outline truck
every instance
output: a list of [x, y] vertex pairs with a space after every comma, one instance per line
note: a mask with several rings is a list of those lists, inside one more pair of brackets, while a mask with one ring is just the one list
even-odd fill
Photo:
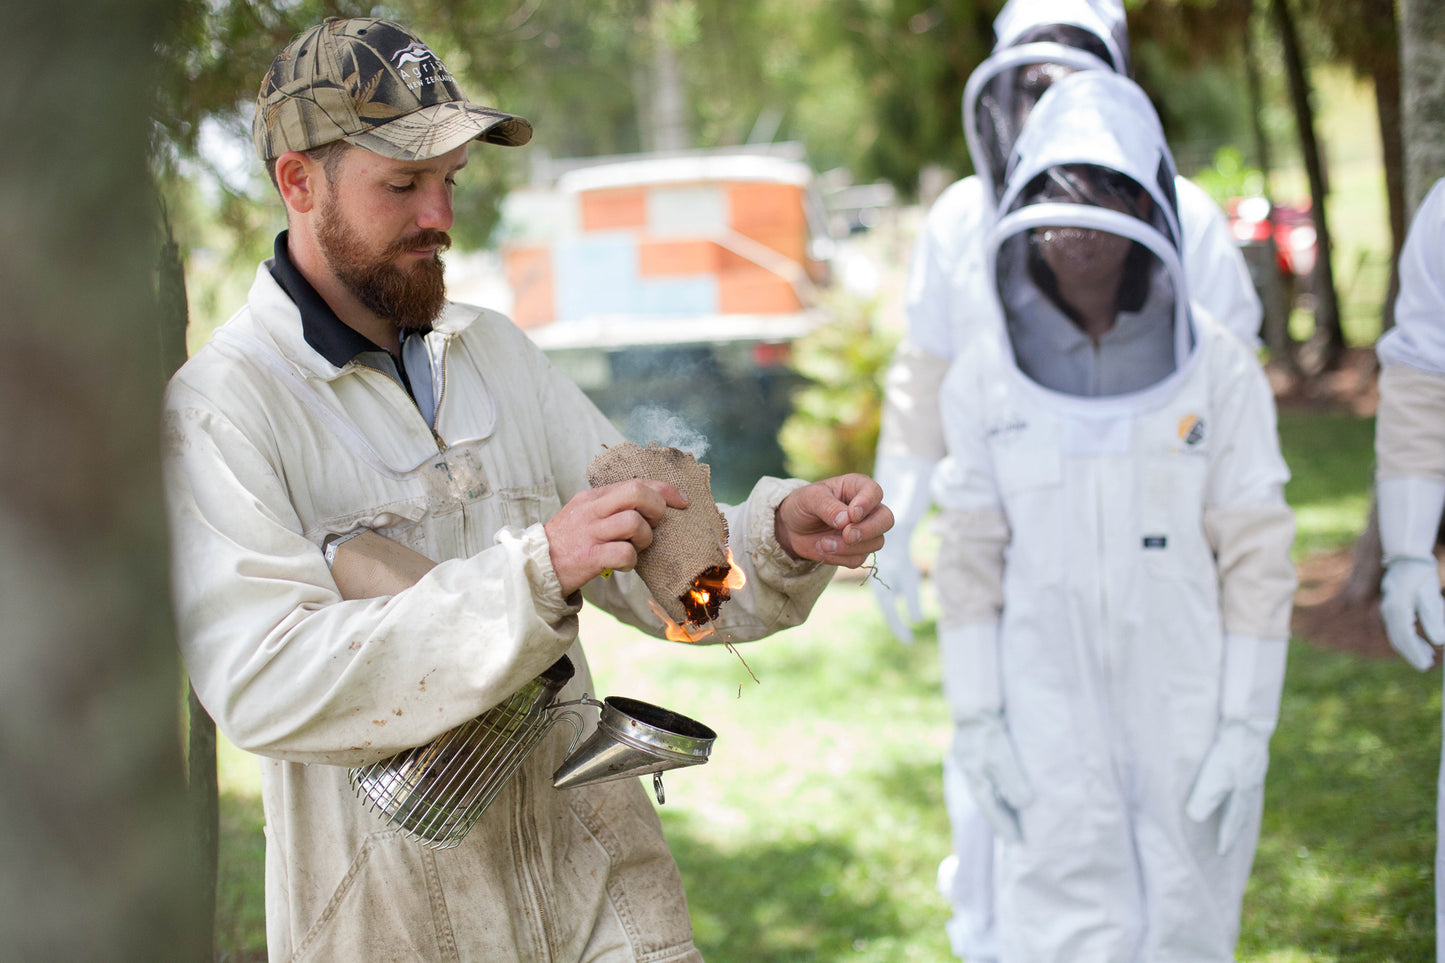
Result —
[[715, 494], [728, 501], [743, 496], [759, 475], [785, 473], [777, 432], [790, 410], [790, 395], [800, 380], [789, 364], [794, 343], [829, 319], [820, 298], [830, 279], [831, 238], [819, 185], [798, 144], [752, 148], [711, 149], [554, 162], [528, 186], [511, 193], [504, 203], [498, 250], [512, 298], [511, 317], [631, 440], [683, 446], [711, 465]]

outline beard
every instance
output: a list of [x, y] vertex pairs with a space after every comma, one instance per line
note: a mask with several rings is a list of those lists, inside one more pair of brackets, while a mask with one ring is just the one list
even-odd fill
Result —
[[342, 216], [339, 205], [328, 197], [319, 218], [317, 237], [321, 251], [333, 273], [366, 308], [381, 318], [391, 322], [400, 330], [429, 331], [445, 304], [444, 270], [440, 254], [418, 263], [407, 273], [393, 259], [415, 248], [437, 245], [444, 249], [450, 247], [450, 238], [445, 232], [425, 229], [393, 243], [378, 254], [369, 249], [362, 237]]

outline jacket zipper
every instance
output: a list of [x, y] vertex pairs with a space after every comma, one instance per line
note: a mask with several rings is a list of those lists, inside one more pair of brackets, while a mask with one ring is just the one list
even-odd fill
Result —
[[445, 397], [447, 380], [446, 374], [446, 360], [447, 350], [450, 343], [450, 336], [446, 336], [443, 341], [441, 348], [440, 377], [440, 383], [435, 400], [434, 412], [430, 428], [434, 440], [440, 453], [444, 453], [449, 449], [447, 444], [435, 426], [440, 416], [441, 406]]

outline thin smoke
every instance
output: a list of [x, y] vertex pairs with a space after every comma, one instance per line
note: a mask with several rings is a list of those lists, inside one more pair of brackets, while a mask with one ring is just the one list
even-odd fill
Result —
[[710, 446], [705, 436], [690, 427], [677, 415], [659, 406], [643, 406], [635, 409], [630, 414], [627, 435], [634, 443], [641, 445], [653, 442], [665, 447], [674, 447], [692, 454], [700, 462]]

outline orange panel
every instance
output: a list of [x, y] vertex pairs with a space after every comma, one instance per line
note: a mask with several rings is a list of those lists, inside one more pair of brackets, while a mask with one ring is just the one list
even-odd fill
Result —
[[802, 305], [792, 286], [781, 277], [760, 270], [756, 271], [731, 271], [721, 276], [719, 287], [719, 312], [726, 314], [755, 314], [791, 313], [802, 309]]
[[639, 273], [642, 277], [708, 274], [717, 272], [724, 253], [714, 242], [704, 240], [643, 241], [637, 245]]
[[504, 251], [504, 263], [507, 279], [513, 293], [514, 299], [511, 315], [513, 321], [522, 328], [535, 327], [555, 320], [554, 278], [550, 251], [546, 246], [509, 248]]
[[643, 188], [626, 188], [602, 189], [583, 192], [580, 196], [582, 228], [583, 232], [620, 229], [643, 228], [646, 223], [646, 196]]
[[807, 224], [803, 206], [803, 189], [799, 186], [786, 184], [742, 182], [731, 184], [729, 188], [730, 219], [732, 228], [753, 237], [757, 231], [771, 232], [775, 231], [792, 232], [801, 237], [806, 235]]

